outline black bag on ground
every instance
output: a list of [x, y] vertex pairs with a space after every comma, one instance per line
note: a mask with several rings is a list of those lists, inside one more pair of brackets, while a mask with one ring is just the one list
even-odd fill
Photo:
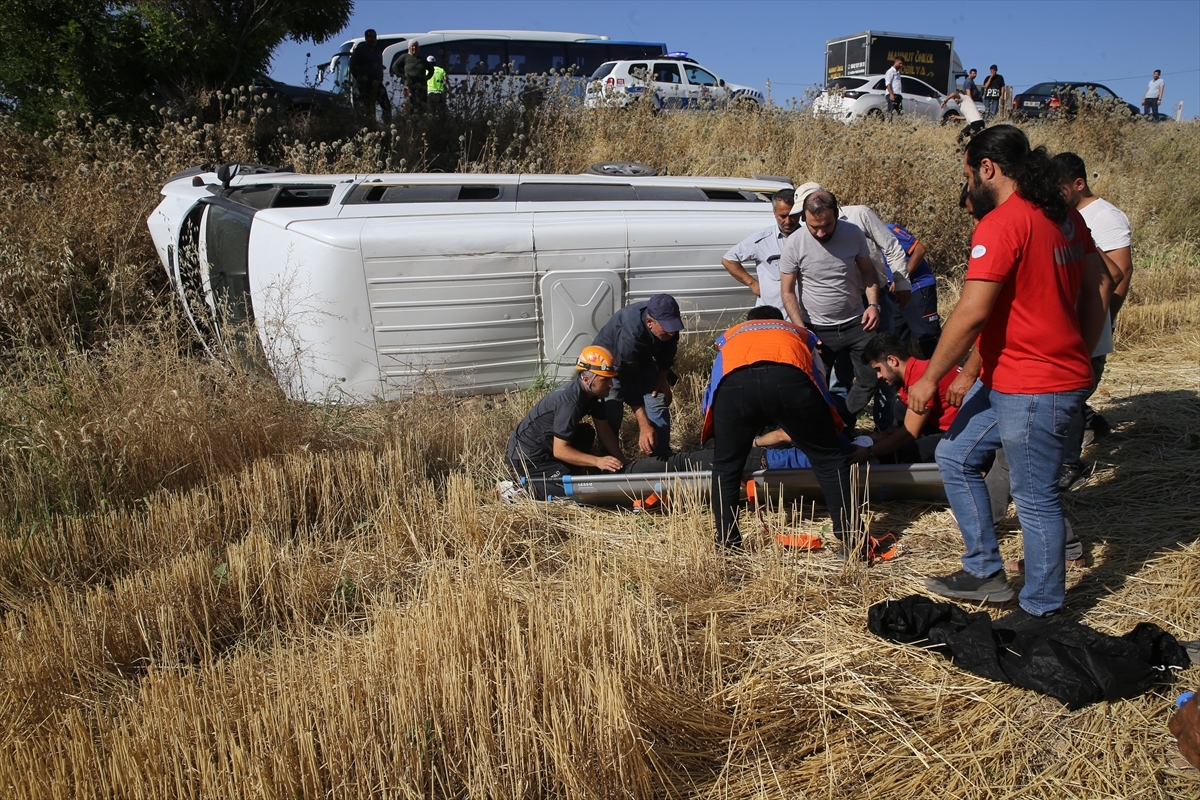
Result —
[[1057, 616], [1017, 631], [993, 624], [987, 612], [968, 613], [954, 604], [933, 601], [918, 594], [899, 600], [888, 600], [870, 607], [868, 614], [868, 630], [883, 638], [903, 644], [926, 643], [960, 667], [975, 674], [1055, 697], [1073, 710], [1101, 700], [1115, 700], [1136, 696], [1146, 690], [1170, 668], [1184, 668], [1190, 663], [1185, 649], [1170, 635], [1151, 623], [1141, 623], [1122, 637], [1108, 636], [1081, 624]]

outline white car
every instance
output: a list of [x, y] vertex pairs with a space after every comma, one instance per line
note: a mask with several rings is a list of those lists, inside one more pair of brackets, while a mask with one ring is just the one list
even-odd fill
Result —
[[707, 108], [728, 104], [744, 105], [757, 109], [766, 104], [764, 93], [750, 87], [728, 83], [682, 53], [673, 53], [666, 56], [650, 59], [612, 61], [602, 64], [588, 80], [585, 95], [585, 107], [592, 108], [607, 106], [623, 107], [636, 100], [648, 98], [655, 108]]
[[[867, 117], [884, 117], [887, 113], [888, 100], [883, 74], [836, 78], [829, 85], [813, 102], [813, 116], [836, 118], [848, 123]], [[942, 103], [946, 96], [919, 79], [902, 75], [902, 110], [904, 115], [936, 121], [941, 121], [962, 116], [957, 101], [951, 99], [943, 108]]]

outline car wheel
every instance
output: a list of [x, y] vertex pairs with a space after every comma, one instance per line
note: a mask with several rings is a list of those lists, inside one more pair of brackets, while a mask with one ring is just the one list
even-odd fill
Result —
[[959, 111], [949, 110], [943, 114], [940, 120], [942, 124], [948, 124], [953, 122], [966, 120], [965, 118]]
[[881, 109], [877, 108], [872, 108], [867, 111], [865, 116], [870, 119], [883, 119], [883, 113]]
[[616, 161], [603, 161], [589, 166], [586, 171], [587, 174], [627, 177], [651, 177], [659, 174], [655, 168], [640, 162]]
[[757, 112], [761, 109], [758, 102], [752, 98], [743, 96], [734, 99], [733, 106], [736, 109], [748, 112]]

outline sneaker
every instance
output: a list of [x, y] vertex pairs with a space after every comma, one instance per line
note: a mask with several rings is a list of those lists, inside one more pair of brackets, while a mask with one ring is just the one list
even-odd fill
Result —
[[520, 500], [528, 497], [524, 489], [512, 481], [500, 481], [496, 483], [496, 491], [499, 498], [504, 504], [515, 504]]
[[1014, 591], [1008, 583], [1003, 568], [993, 574], [983, 578], [976, 577], [965, 570], [960, 570], [950, 575], [941, 577], [927, 577], [924, 581], [925, 587], [930, 591], [943, 596], [959, 599], [999, 603], [1007, 602], [1015, 597]]
[[1058, 485], [1060, 492], [1068, 492], [1086, 478], [1086, 469], [1085, 465], [1081, 463], [1075, 464], [1064, 464], [1061, 469]]

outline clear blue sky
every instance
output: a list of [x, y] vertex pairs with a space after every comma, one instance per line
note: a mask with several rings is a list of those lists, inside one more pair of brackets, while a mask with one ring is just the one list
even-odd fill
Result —
[[587, 0], [494, 0], [488, 2], [445, 0], [357, 0], [350, 23], [342, 34], [324, 44], [285, 42], [276, 52], [270, 73], [277, 79], [296, 84], [304, 80], [306, 55], [312, 53], [310, 78], [318, 62], [328, 61], [341, 42], [372, 26], [380, 32], [419, 32], [452, 28], [557, 30], [599, 34], [616, 39], [665, 42], [670, 50], [684, 50], [726, 80], [765, 89], [769, 80], [776, 103], [803, 96], [805, 88], [823, 80], [825, 40], [866, 30], [951, 35], [965, 68], [976, 67], [983, 76], [991, 62], [1018, 92], [1041, 80], [1096, 80], [1138, 106], [1154, 68], [1163, 70], [1166, 88], [1162, 112], [1174, 114], [1175, 104], [1183, 99], [1185, 120], [1200, 115], [1200, 0], [1078, 1], [1070, 0], [959, 2], [856, 2], [828, 0], [821, 2], [725, 2], [718, 0]]

